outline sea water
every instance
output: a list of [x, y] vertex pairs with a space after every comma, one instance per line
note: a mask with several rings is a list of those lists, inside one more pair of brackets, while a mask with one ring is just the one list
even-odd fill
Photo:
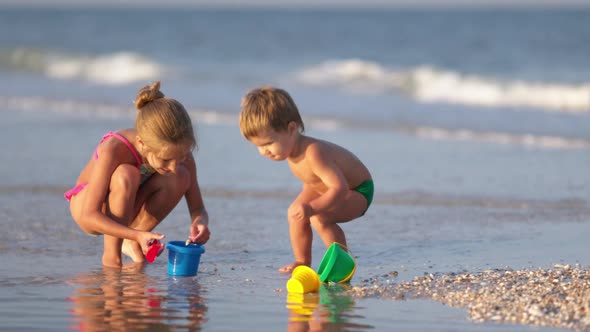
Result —
[[[350, 298], [336, 286], [300, 299], [289, 298], [284, 286], [289, 276], [278, 274], [277, 269], [292, 260], [285, 213], [301, 186], [284, 164], [265, 160], [241, 135], [236, 121], [241, 97], [249, 88], [267, 84], [278, 85], [290, 91], [303, 115], [307, 134], [332, 141], [354, 152], [371, 170], [376, 186], [375, 201], [364, 217], [342, 226], [358, 265], [351, 287], [370, 277], [387, 275], [392, 284], [429, 273], [474, 272], [496, 268], [545, 268], [557, 263], [586, 264], [590, 185], [589, 86], [589, 45], [588, 11], [387, 11], [151, 10], [107, 9], [29, 10], [1, 9], [0, 16], [0, 139], [2, 143], [0, 182], [0, 274], [0, 328], [4, 330], [61, 330], [70, 329], [123, 330], [334, 330], [345, 331], [426, 330], [523, 330], [529, 327], [470, 323], [466, 311], [432, 302]], [[121, 271], [101, 268], [102, 239], [83, 234], [71, 219], [62, 193], [71, 186], [104, 132], [134, 125], [133, 101], [137, 88], [160, 79], [164, 93], [183, 102], [193, 118], [200, 147], [195, 151], [200, 185], [211, 220], [212, 235], [195, 278], [168, 277], [166, 253], [147, 266], [128, 264]], [[166, 234], [166, 241], [186, 239], [190, 220], [183, 201], [155, 231]], [[325, 249], [315, 236], [312, 267], [316, 268]]]

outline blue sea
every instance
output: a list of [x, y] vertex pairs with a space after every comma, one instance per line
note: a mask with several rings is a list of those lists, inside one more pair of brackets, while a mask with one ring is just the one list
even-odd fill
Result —
[[[242, 330], [273, 331], [488, 331], [559, 330], [554, 328], [471, 322], [466, 309], [446, 307], [436, 301], [353, 298], [337, 287], [324, 287], [317, 296], [295, 301], [284, 289], [288, 276], [275, 271], [291, 260], [285, 211], [301, 186], [285, 164], [267, 161], [241, 136], [237, 124], [241, 97], [251, 88], [273, 84], [289, 91], [301, 110], [308, 135], [333, 141], [356, 153], [371, 170], [376, 184], [375, 201], [365, 216], [343, 226], [358, 265], [351, 288], [369, 278], [391, 273], [391, 284], [429, 273], [476, 272], [492, 268], [546, 268], [558, 263], [589, 265], [587, 246], [590, 224], [590, 9], [412, 10], [119, 9], [0, 9], [0, 140], [2, 144], [0, 175], [0, 285], [0, 330], [166, 331], [171, 330], [233, 331]], [[184, 103], [197, 127], [199, 180], [211, 219], [212, 238], [206, 246], [196, 278], [168, 277], [166, 253], [147, 266], [127, 265], [121, 272], [101, 268], [102, 241], [83, 234], [71, 219], [61, 193], [70, 187], [105, 131], [133, 126], [133, 100], [139, 88], [160, 79], [163, 93]], [[185, 240], [190, 220], [183, 201], [156, 230], [166, 235], [166, 240]], [[317, 267], [325, 249], [315, 237], [313, 268]]]

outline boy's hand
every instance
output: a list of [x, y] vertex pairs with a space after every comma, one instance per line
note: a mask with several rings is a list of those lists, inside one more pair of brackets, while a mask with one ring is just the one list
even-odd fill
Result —
[[138, 237], [138, 241], [137, 241], [140, 245], [144, 256], [147, 252], [149, 247], [152, 242], [152, 240], [161, 240], [166, 237], [165, 236], [161, 234], [149, 232], [141, 232]]
[[311, 217], [312, 213], [312, 209], [310, 205], [306, 203], [298, 203], [298, 202], [291, 204], [291, 205], [288, 210], [288, 220], [303, 221], [307, 220]]
[[206, 225], [199, 223], [193, 223], [190, 228], [190, 234], [189, 238], [190, 242], [196, 243], [199, 244], [204, 244], [209, 240], [210, 236], [210, 231], [207, 225]]

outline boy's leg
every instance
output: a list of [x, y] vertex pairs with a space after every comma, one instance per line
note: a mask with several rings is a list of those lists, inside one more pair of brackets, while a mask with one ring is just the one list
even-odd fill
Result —
[[[143, 231], [151, 231], [173, 210], [190, 186], [190, 175], [184, 166], [180, 166], [175, 174], [167, 176], [156, 174], [143, 185], [139, 189], [135, 202], [135, 218], [128, 227]], [[124, 239], [123, 244], [123, 253], [128, 256], [135, 262], [144, 262], [145, 258], [140, 246], [137, 242]]]
[[[133, 216], [133, 206], [132, 202], [135, 202], [137, 192], [140, 182], [140, 175], [136, 168], [130, 165], [119, 165], [112, 175], [105, 210], [106, 215], [122, 225], [127, 225]], [[104, 266], [121, 267], [121, 253], [122, 239], [104, 234], [104, 250], [102, 260]]]
[[330, 211], [325, 211], [310, 218], [311, 225], [318, 233], [327, 248], [333, 243], [337, 242], [345, 246], [347, 246], [345, 234], [342, 229], [337, 223], [342, 223], [350, 221], [361, 216], [366, 209], [367, 205], [367, 200], [363, 195], [354, 190], [350, 190], [341, 201], [335, 203], [333, 207]]
[[336, 223], [333, 223], [329, 221], [322, 221], [322, 217], [318, 216], [311, 217], [311, 224], [318, 234], [322, 240], [322, 241], [327, 249], [332, 243], [336, 242], [345, 246], [347, 246], [346, 239], [344, 232], [340, 226]]
[[[309, 220], [302, 220], [289, 216], [288, 218], [290, 239], [294, 258], [294, 262], [283, 267], [278, 271], [284, 273], [290, 273], [296, 266], [303, 265], [311, 266], [312, 255], [311, 254], [313, 235]], [[304, 187], [304, 188], [292, 204], [292, 206], [298, 204], [307, 203], [315, 199], [319, 196], [316, 192]]]

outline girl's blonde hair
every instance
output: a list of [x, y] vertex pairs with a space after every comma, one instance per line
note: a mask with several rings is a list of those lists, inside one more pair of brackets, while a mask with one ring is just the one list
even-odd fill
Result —
[[160, 90], [160, 80], [140, 89], [135, 100], [135, 106], [138, 110], [136, 118], [135, 127], [137, 131], [137, 135], [142, 139], [147, 146], [153, 149], [160, 149], [163, 144], [170, 144], [178, 146], [189, 146], [193, 150], [197, 145], [190, 117], [183, 105], [175, 99], [167, 98]]
[[269, 86], [265, 86], [249, 91], [241, 101], [241, 105], [242, 109], [240, 114], [239, 123], [241, 132], [244, 137], [248, 138], [257, 136], [263, 130], [270, 128], [276, 131], [283, 131], [287, 129], [290, 122], [295, 122], [298, 126], [300, 132], [304, 132], [304, 125], [296, 105], [292, 98], [285, 90]]

